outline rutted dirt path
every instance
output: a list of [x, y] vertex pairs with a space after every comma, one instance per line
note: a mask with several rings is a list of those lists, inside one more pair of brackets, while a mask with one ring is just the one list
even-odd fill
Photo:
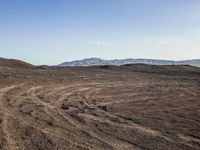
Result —
[[12, 115], [6, 108], [3, 103], [4, 96], [6, 95], [8, 91], [13, 89], [17, 87], [15, 86], [9, 86], [11, 87], [7, 87], [0, 90], [0, 106], [1, 110], [0, 111], [2, 115], [3, 113], [3, 116], [1, 120], [1, 125], [3, 136], [4, 139], [6, 143], [6, 147], [3, 148], [10, 150], [15, 150], [19, 149], [18, 145], [17, 145], [15, 140], [13, 139], [11, 134], [9, 130], [9, 119], [11, 119]]

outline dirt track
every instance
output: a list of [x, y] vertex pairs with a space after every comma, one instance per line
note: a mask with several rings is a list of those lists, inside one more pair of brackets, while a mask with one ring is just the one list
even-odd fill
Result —
[[195, 150], [200, 149], [200, 69], [186, 66], [173, 67], [175, 66], [164, 67], [140, 65], [131, 65], [133, 66], [114, 67], [110, 66], [98, 67], [88, 67], [57, 69], [44, 68], [30, 69], [13, 69], [2, 67], [0, 70], [0, 149], [11, 150], [40, 150], [67, 149], [78, 150], [83, 149], [96, 150], [100, 149], [105, 150], [113, 149], [120, 150]]

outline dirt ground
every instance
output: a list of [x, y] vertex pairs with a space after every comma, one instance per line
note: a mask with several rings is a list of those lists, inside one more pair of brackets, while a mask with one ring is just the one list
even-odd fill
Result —
[[138, 65], [126, 65], [121, 67], [109, 66], [79, 67], [59, 68], [44, 67], [26, 68], [16, 68], [0, 67], [0, 149], [3, 150], [200, 150], [200, 68], [185, 66], [160, 66]]

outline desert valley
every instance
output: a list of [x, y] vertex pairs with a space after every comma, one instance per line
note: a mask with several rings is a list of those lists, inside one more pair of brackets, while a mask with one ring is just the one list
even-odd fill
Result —
[[0, 149], [5, 150], [64, 150], [68, 149], [79, 150], [176, 150], [200, 150], [200, 68], [186, 65], [157, 66], [140, 64], [116, 66], [105, 65], [101, 66], [75, 67], [60, 67], [36, 66], [23, 62], [15, 60], [0, 59]]

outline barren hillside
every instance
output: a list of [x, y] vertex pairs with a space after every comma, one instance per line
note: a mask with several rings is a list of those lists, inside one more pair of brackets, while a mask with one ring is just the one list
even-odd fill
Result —
[[34, 66], [30, 64], [19, 60], [11, 59], [0, 58], [0, 67], [4, 67], [15, 68], [31, 68]]

